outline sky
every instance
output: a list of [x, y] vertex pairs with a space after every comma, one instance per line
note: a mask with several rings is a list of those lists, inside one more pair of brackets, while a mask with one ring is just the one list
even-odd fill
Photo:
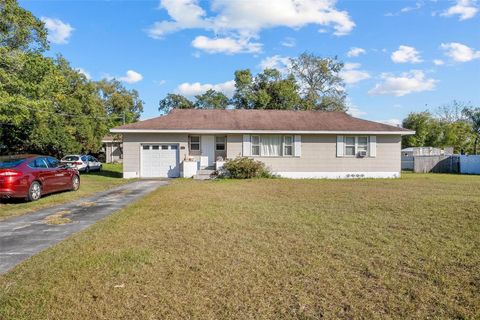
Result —
[[288, 69], [289, 58], [308, 52], [324, 57], [336, 56], [346, 64], [341, 75], [346, 84], [350, 114], [366, 119], [397, 124], [411, 112], [432, 110], [449, 103], [454, 99], [480, 106], [480, 4], [477, 0], [369, 1], [300, 0], [236, 0], [86, 1], [20, 1], [20, 5], [42, 19], [47, 27], [51, 44], [49, 55], [61, 54], [70, 61], [72, 66], [94, 80], [114, 77], [122, 81], [127, 88], [136, 89], [145, 103], [142, 119], [159, 116], [158, 103], [169, 92], [179, 93], [191, 98], [211, 88], [224, 92], [228, 96], [232, 95], [234, 86], [233, 77], [235, 70], [249, 68], [256, 74], [266, 67], [275, 67], [283, 71]]

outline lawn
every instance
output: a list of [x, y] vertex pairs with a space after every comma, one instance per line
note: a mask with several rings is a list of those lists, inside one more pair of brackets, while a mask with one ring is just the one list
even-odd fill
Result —
[[130, 181], [126, 179], [122, 179], [122, 166], [119, 164], [103, 164], [103, 171], [99, 172], [92, 172], [88, 174], [81, 174], [81, 188], [76, 192], [62, 192], [43, 196], [40, 200], [33, 202], [27, 202], [22, 199], [16, 199], [10, 200], [0, 199], [0, 221], [9, 217], [25, 214], [37, 210], [71, 201], [92, 195], [98, 192], [104, 191], [119, 185]]
[[401, 180], [288, 180], [284, 179], [237, 181], [228, 180], [208, 181], [177, 180], [60, 244], [28, 260], [0, 278], [0, 318], [11, 319], [155, 319], [216, 318], [220, 319], [359, 318], [442, 318], [471, 319], [480, 317], [480, 177], [436, 174], [405, 174]]

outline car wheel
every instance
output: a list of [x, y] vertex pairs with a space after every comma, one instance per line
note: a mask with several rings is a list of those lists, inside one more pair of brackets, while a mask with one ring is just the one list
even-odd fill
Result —
[[80, 179], [78, 175], [74, 175], [72, 178], [72, 189], [70, 190], [75, 191], [77, 191], [79, 189], [80, 185]]
[[41, 186], [39, 182], [35, 181], [30, 185], [30, 186], [27, 197], [28, 202], [29, 201], [34, 201], [38, 200], [41, 196]]
[[88, 165], [85, 169], [85, 173], [89, 173], [90, 172], [90, 168]]

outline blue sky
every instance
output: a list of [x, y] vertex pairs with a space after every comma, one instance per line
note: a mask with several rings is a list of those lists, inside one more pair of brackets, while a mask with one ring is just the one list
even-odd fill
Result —
[[455, 99], [480, 105], [480, 21], [479, 2], [472, 0], [448, 1], [370, 1], [296, 0], [217, 0], [207, 1], [185, 0], [165, 0], [161, 1], [20, 1], [21, 5], [43, 19], [50, 33], [51, 47], [49, 55], [62, 54], [76, 67], [96, 80], [106, 77], [117, 77], [128, 87], [138, 90], [145, 105], [143, 119], [159, 116], [158, 103], [168, 92], [178, 92], [191, 97], [211, 87], [232, 94], [234, 70], [248, 67], [256, 74], [264, 66], [284, 68], [289, 58], [306, 51], [322, 56], [337, 56], [347, 64], [343, 76], [347, 84], [350, 108], [353, 115], [368, 119], [396, 123], [410, 112], [436, 108]]

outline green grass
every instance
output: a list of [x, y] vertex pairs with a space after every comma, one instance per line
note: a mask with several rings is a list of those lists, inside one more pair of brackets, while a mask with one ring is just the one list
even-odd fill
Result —
[[37, 210], [57, 205], [92, 195], [98, 192], [100, 192], [131, 181], [132, 180], [122, 179], [122, 168], [121, 164], [103, 164], [103, 170], [100, 172], [92, 172], [88, 174], [81, 173], [81, 188], [76, 192], [67, 191], [43, 196], [40, 200], [33, 202], [27, 202], [22, 199], [1, 200], [0, 205], [0, 221], [7, 218], [24, 214]]
[[0, 278], [0, 318], [13, 319], [181, 319], [189, 318], [248, 319], [364, 318], [369, 319], [437, 318], [474, 319], [480, 316], [480, 176], [404, 174], [403, 179], [342, 181], [281, 179], [240, 181], [228, 180], [202, 182], [186, 180], [177, 180], [60, 244], [35, 256]]

